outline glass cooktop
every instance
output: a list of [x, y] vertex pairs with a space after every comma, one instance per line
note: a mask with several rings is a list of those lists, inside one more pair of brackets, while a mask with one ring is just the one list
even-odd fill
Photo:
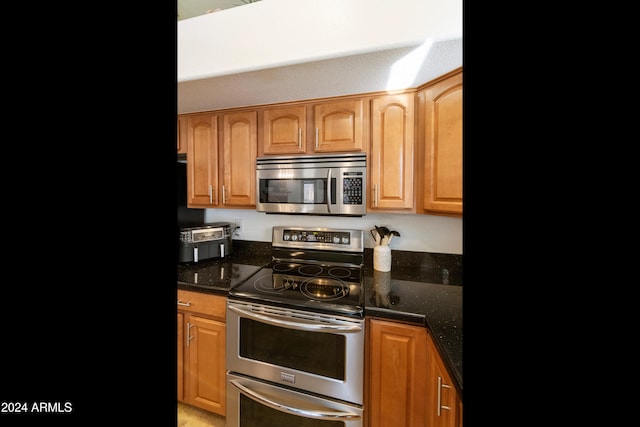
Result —
[[247, 280], [231, 289], [229, 295], [247, 300], [257, 300], [261, 302], [270, 302], [293, 307], [328, 312], [337, 312], [342, 314], [359, 315], [363, 314], [363, 294], [361, 289], [362, 277], [362, 269], [358, 267], [291, 262], [273, 261]]

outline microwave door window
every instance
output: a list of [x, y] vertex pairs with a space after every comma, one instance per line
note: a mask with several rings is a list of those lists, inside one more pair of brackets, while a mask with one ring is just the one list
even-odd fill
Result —
[[[326, 178], [318, 178], [310, 179], [268, 179], [260, 180], [260, 197], [262, 203], [309, 204], [327, 204], [327, 182]], [[336, 196], [336, 180], [332, 177], [331, 184], [332, 204], [335, 204]]]

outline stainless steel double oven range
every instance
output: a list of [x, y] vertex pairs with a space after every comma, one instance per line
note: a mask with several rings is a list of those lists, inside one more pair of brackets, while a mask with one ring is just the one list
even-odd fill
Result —
[[272, 230], [272, 261], [242, 283], [230, 290], [227, 305], [226, 357], [227, 373], [227, 427], [362, 427], [364, 398], [364, 340], [365, 336], [363, 282], [364, 247], [362, 230], [274, 226]]

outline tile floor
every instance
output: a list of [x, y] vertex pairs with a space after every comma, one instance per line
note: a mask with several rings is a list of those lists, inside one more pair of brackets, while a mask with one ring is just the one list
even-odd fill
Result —
[[177, 427], [226, 427], [225, 418], [221, 416], [181, 402], [178, 402], [177, 415]]

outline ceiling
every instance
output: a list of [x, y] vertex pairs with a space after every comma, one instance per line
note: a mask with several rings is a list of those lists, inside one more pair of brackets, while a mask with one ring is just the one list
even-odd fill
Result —
[[[326, 31], [304, 13], [317, 13], [328, 4], [340, 5], [343, 0], [264, 0], [178, 0], [178, 41], [178, 114], [287, 102], [355, 94], [415, 88], [462, 66], [461, 14], [442, 9], [463, 0], [394, 0], [393, 7], [386, 3], [381, 3], [392, 9], [352, 12], [346, 7], [335, 21], [323, 21], [333, 26], [331, 32]], [[281, 6], [303, 5], [296, 12], [299, 18], [273, 31], [268, 20], [263, 19], [264, 14]], [[407, 8], [425, 4], [439, 7], [413, 16], [404, 14]], [[250, 7], [219, 13], [207, 13], [208, 10], [229, 9], [261, 1]], [[387, 20], [396, 24], [384, 32], [373, 30], [387, 24]], [[348, 4], [367, 4], [368, 0], [354, 0]], [[354, 34], [367, 36], [343, 38], [343, 34]], [[341, 20], [348, 19], [350, 26], [341, 26]], [[284, 37], [287, 44], [278, 44], [278, 37]], [[282, 18], [284, 12], [277, 10], [273, 15]], [[316, 47], [316, 51], [307, 52], [306, 46]], [[349, 28], [357, 28], [359, 32], [348, 33]], [[297, 34], [298, 38], [285, 38], [290, 34]], [[287, 45], [287, 50], [273, 48]], [[235, 36], [241, 27], [242, 37]], [[258, 36], [261, 43], [252, 43]], [[336, 53], [326, 46], [337, 48]]]
[[246, 4], [255, 2], [261, 0], [177, 0], [178, 12], [178, 21], [214, 12], [220, 10], [228, 9]]

